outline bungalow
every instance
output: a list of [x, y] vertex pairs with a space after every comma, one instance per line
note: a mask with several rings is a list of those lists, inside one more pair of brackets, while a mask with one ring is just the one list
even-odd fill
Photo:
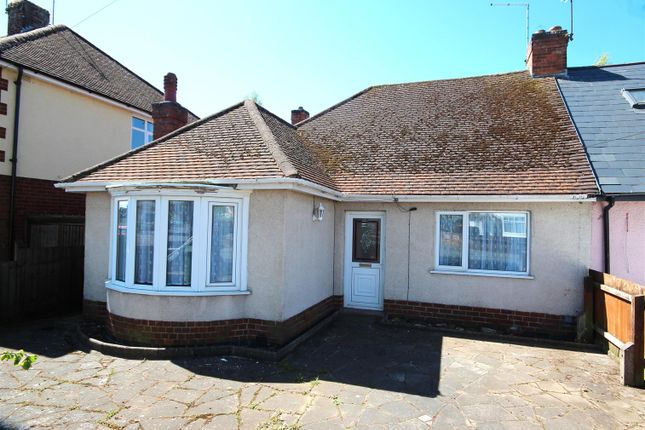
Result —
[[592, 269], [601, 270], [645, 285], [645, 63], [635, 63], [595, 67], [569, 68], [567, 75], [558, 78], [558, 83], [573, 120], [584, 144], [602, 192], [602, 200], [593, 205], [592, 256]]
[[280, 345], [340, 307], [384, 312], [386, 316], [568, 339], [575, 337], [576, 317], [582, 310], [582, 281], [591, 261], [592, 205], [599, 191], [591, 168], [553, 77], [554, 56], [566, 57], [567, 31], [557, 28], [534, 35], [529, 48], [529, 71], [477, 77], [371, 87], [310, 118], [304, 108], [292, 111], [293, 126], [249, 100], [181, 128], [160, 139], [65, 179], [57, 186], [86, 195], [85, 314], [104, 319], [115, 337], [140, 345], [181, 345], [234, 342]]

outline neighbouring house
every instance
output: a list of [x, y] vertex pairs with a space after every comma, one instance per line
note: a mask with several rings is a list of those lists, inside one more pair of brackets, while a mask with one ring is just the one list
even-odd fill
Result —
[[293, 126], [249, 100], [177, 130], [160, 139], [65, 179], [57, 187], [87, 195], [85, 310], [87, 317], [104, 318], [114, 337], [141, 345], [182, 345], [233, 342], [281, 345], [340, 307], [382, 311], [390, 318], [415, 319], [478, 329], [484, 327], [520, 334], [574, 339], [577, 317], [582, 311], [582, 281], [591, 262], [592, 211], [598, 188], [589, 162], [559, 92], [553, 68], [566, 57], [567, 31], [556, 28], [534, 35], [529, 50], [529, 71], [467, 78], [371, 87], [312, 117], [302, 108], [292, 111]]
[[[49, 26], [49, 12], [27, 0], [11, 1], [8, 6], [8, 35], [0, 39], [0, 260], [12, 259], [16, 244], [44, 243], [53, 246], [60, 240], [81, 240], [85, 197], [79, 194], [67, 194], [52, 185], [73, 173], [151, 141], [154, 135], [161, 136], [169, 123], [194, 121], [196, 117], [171, 101], [164, 101], [163, 93], [69, 28], [63, 25]], [[176, 77], [169, 75], [166, 85], [176, 85]], [[71, 228], [66, 232], [57, 231], [62, 225]], [[172, 117], [173, 109], [179, 113]]]
[[568, 68], [566, 76], [558, 78], [558, 84], [591, 161], [602, 192], [602, 200], [594, 204], [592, 239], [593, 249], [592, 268], [614, 274], [645, 286], [645, 62], [597, 67], [584, 67]]

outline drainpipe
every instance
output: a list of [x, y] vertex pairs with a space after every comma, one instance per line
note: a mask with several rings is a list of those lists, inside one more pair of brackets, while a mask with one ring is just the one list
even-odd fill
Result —
[[612, 197], [606, 197], [607, 205], [603, 207], [603, 220], [604, 260], [604, 269], [605, 273], [610, 273], [610, 225], [609, 212], [615, 203], [615, 199]]
[[17, 174], [18, 152], [18, 142], [19, 126], [20, 112], [21, 86], [23, 74], [23, 68], [19, 66], [18, 69], [18, 75], [15, 82], [16, 88], [16, 92], [14, 110], [13, 141], [12, 148], [12, 156], [11, 160], [12, 165], [10, 189], [9, 220], [9, 259], [13, 261], [15, 254], [15, 226], [16, 196]]

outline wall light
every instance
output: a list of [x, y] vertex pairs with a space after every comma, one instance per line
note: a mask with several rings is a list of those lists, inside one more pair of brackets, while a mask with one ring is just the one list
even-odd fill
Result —
[[317, 221], [322, 221], [324, 217], [325, 209], [324, 205], [321, 203], [315, 203], [314, 205], [313, 214], [312, 218], [314, 222]]

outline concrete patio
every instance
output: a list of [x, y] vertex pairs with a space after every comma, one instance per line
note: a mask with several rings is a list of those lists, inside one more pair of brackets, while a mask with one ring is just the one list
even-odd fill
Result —
[[603, 354], [548, 347], [540, 347], [452, 336], [430, 331], [383, 326], [373, 318], [344, 315], [298, 348], [282, 362], [270, 363], [235, 357], [196, 358], [167, 361], [125, 360], [75, 348], [66, 340], [77, 321], [73, 319], [52, 320], [0, 331], [0, 350], [22, 348], [40, 356], [32, 369], [27, 371], [0, 362], [0, 428], [131, 429], [220, 429], [437, 428], [500, 428], [504, 429], [557, 428], [641, 428], [645, 426], [645, 391], [620, 386], [617, 364]]

